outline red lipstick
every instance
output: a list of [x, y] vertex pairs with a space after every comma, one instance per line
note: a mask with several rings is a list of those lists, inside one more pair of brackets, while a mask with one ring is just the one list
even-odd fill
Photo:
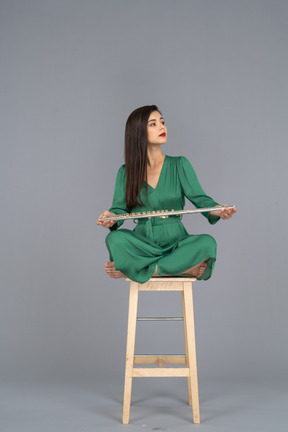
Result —
[[163, 133], [158, 136], [162, 137], [165, 137], [166, 135], [166, 133]]

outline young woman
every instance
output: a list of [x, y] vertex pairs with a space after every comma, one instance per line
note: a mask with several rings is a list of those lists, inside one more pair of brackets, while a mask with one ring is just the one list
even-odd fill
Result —
[[[109, 210], [102, 213], [99, 218], [112, 217], [119, 214], [155, 211], [160, 210], [183, 209], [186, 197], [198, 208], [217, 207], [218, 203], [205, 194], [189, 161], [184, 157], [170, 157], [162, 153], [161, 146], [167, 142], [167, 129], [162, 115], [156, 105], [140, 107], [132, 112], [127, 120], [125, 134], [125, 164], [120, 167], [117, 175], [114, 196], [112, 206]], [[126, 229], [118, 229], [124, 221], [97, 221], [97, 224], [110, 229], [110, 232], [106, 238], [106, 243], [110, 256], [110, 261], [105, 264], [105, 271], [110, 277], [115, 278], [127, 277], [139, 283], [145, 283], [153, 276], [167, 276], [178, 275], [206, 280], [211, 276], [216, 258], [216, 243], [213, 237], [205, 234], [197, 235], [189, 235], [183, 225], [180, 217], [172, 215], [167, 218], [149, 218], [138, 219], [138, 223], [133, 231]], [[233, 208], [202, 213], [212, 225], [220, 219], [230, 219], [237, 210]]]

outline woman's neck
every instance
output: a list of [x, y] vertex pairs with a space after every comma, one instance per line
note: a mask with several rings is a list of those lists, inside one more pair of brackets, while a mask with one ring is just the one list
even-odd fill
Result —
[[161, 150], [161, 147], [157, 145], [158, 146], [153, 146], [149, 145], [147, 150], [148, 160], [148, 166], [152, 167], [163, 161], [165, 157]]

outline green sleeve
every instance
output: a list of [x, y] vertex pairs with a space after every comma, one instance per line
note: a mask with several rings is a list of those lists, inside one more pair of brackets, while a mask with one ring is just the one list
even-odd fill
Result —
[[[178, 157], [178, 171], [181, 184], [184, 195], [188, 198], [193, 205], [197, 208], [213, 207], [219, 204], [206, 194], [201, 186], [194, 170], [188, 159], [184, 157]], [[211, 216], [208, 211], [201, 214], [209, 220], [210, 224], [215, 224], [221, 217], [215, 216]]]
[[[116, 179], [115, 187], [112, 205], [110, 209], [109, 208], [109, 212], [112, 212], [116, 214], [125, 214], [129, 212], [127, 206], [126, 208], [125, 194], [126, 180], [126, 176], [125, 165], [122, 165], [118, 171]], [[112, 230], [110, 231], [118, 229], [124, 222], [125, 221], [118, 221], [110, 228], [108, 229]]]

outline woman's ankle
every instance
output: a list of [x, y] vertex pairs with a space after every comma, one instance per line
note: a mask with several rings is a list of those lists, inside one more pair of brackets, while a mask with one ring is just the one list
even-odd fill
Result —
[[152, 276], [153, 277], [158, 277], [159, 276], [158, 273], [158, 268], [156, 263], [156, 267], [154, 272]]

